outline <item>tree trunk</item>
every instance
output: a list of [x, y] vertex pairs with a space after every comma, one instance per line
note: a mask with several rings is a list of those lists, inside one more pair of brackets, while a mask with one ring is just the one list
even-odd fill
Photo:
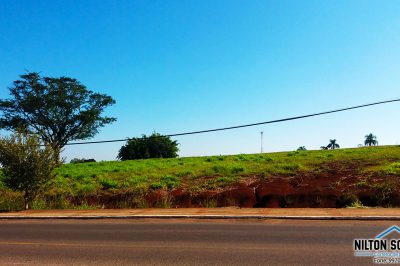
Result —
[[30, 206], [33, 200], [33, 196], [31, 192], [27, 191], [25, 191], [24, 194], [24, 206], [25, 210], [29, 210], [30, 208]]
[[54, 153], [54, 155], [55, 159], [54, 157], [55, 162], [58, 166], [61, 165], [61, 157], [60, 159], [61, 153], [61, 148], [57, 145], [52, 145], [52, 149]]
[[29, 206], [30, 208], [29, 204], [29, 200], [26, 195], [24, 198], [24, 208], [25, 210], [29, 210]]

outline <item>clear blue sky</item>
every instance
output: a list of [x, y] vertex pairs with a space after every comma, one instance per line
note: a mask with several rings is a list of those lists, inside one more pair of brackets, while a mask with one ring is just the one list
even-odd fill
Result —
[[[8, 97], [8, 86], [26, 70], [39, 71], [48, 76], [70, 76], [78, 79], [90, 89], [112, 95], [118, 103], [106, 112], [118, 118], [117, 122], [104, 128], [93, 140], [133, 137], [155, 131], [164, 134], [228, 126], [282, 118], [371, 102], [400, 96], [400, 1], [238, 1], [197, 1], [24, 1], [2, 0], [0, 4], [0, 98]], [[372, 132], [377, 135], [381, 144], [400, 144], [400, 103], [284, 123], [199, 135], [179, 137], [181, 156], [248, 153], [260, 152], [260, 131], [264, 131], [264, 151], [293, 150], [303, 145], [312, 150], [327, 144], [330, 138], [336, 138], [342, 147], [353, 147], [362, 142], [365, 134]], [[68, 147], [64, 153], [68, 160], [75, 157], [94, 158], [98, 160], [114, 160], [122, 143]]]

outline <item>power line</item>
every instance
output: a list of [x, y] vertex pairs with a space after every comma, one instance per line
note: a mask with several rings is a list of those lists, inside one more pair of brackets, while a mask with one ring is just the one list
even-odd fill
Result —
[[[160, 137], [174, 137], [179, 136], [199, 134], [212, 132], [229, 130], [254, 126], [268, 124], [283, 122], [288, 121], [301, 119], [311, 117], [324, 115], [333, 113], [346, 111], [356, 109], [377, 105], [395, 102], [400, 102], [400, 97], [395, 99], [387, 100], [383, 101], [360, 105], [351, 107], [344, 108], [328, 111], [311, 114], [305, 115], [286, 118], [281, 119], [255, 123], [228, 127], [212, 129], [196, 131], [180, 133], [164, 135], [157, 136]], [[77, 145], [94, 144], [107, 143], [128, 141], [133, 138], [127, 138], [123, 139], [119, 139], [98, 141], [80, 142], [76, 142], [65, 144], [68, 145]], [[135, 139], [140, 139], [139, 137]]]

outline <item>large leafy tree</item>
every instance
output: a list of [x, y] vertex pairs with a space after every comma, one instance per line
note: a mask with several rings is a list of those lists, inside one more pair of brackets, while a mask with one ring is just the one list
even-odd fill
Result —
[[59, 152], [69, 141], [87, 139], [92, 137], [97, 134], [99, 129], [105, 125], [113, 122], [117, 119], [111, 117], [101, 116], [105, 108], [116, 102], [109, 96], [91, 91], [74, 78], [66, 77], [52, 78], [54, 77], [41, 77], [39, 73], [31, 72], [20, 76], [21, 79], [14, 81], [13, 85], [9, 88], [11, 98], [0, 100], [0, 111], [2, 115], [0, 118], [0, 128], [15, 131], [38, 134], [42, 141], [50, 145], [54, 150]]
[[377, 137], [371, 133], [365, 136], [365, 140], [364, 142], [365, 146], [373, 146], [378, 145]]
[[331, 149], [333, 150], [339, 148], [340, 148], [339, 144], [338, 144], [336, 139], [330, 139], [329, 143], [326, 147], [327, 149]]
[[25, 209], [29, 208], [30, 204], [35, 198], [39, 191], [43, 189], [47, 182], [51, 180], [54, 176], [54, 168], [58, 166], [58, 155], [50, 146], [42, 147], [39, 146], [40, 141], [38, 136], [18, 133], [8, 137], [0, 138], [0, 160], [4, 177], [4, 182], [9, 188], [23, 192], [25, 203]]
[[154, 133], [148, 137], [144, 135], [140, 138], [132, 138], [123, 146], [121, 148], [118, 155], [118, 159], [123, 160], [145, 159], [150, 158], [173, 158], [178, 156], [177, 152], [179, 151], [177, 141], [171, 141], [170, 137], [162, 136], [158, 133]]

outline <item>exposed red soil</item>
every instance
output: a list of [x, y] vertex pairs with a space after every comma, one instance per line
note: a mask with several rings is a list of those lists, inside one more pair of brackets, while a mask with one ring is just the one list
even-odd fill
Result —
[[[147, 207], [217, 207], [236, 206], [240, 207], [297, 208], [330, 208], [345, 207], [357, 200], [366, 206], [383, 206], [400, 207], [400, 192], [396, 176], [391, 179], [373, 176], [368, 179], [368, 186], [356, 185], [366, 177], [358, 173], [361, 166], [359, 161], [343, 165], [336, 162], [330, 164], [322, 171], [315, 174], [300, 174], [291, 177], [249, 178], [244, 182], [237, 183], [223, 189], [209, 190], [198, 192], [193, 192], [184, 187], [172, 190], [156, 190], [140, 195], [130, 192], [119, 194], [105, 192], [99, 195], [87, 196], [83, 198], [71, 198], [72, 203], [79, 204], [85, 202], [90, 205], [102, 206], [106, 208]], [[390, 184], [380, 188], [379, 184]]]

